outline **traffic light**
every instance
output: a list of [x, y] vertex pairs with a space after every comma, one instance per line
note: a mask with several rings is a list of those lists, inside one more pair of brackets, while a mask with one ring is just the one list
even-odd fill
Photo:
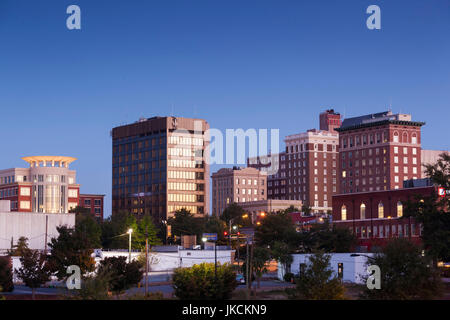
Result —
[[228, 234], [228, 232], [226, 231], [224, 231], [224, 236], [227, 236]]

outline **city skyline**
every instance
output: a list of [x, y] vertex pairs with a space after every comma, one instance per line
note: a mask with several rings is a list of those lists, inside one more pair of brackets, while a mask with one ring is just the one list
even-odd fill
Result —
[[[0, 54], [0, 104], [2, 108], [2, 134], [4, 138], [0, 169], [25, 166], [19, 157], [35, 155], [64, 155], [80, 159], [73, 165], [84, 193], [105, 193], [105, 217], [111, 213], [111, 166], [112, 140], [108, 133], [115, 126], [136, 122], [140, 117], [175, 116], [205, 119], [213, 129], [280, 128], [280, 150], [284, 147], [283, 138], [318, 126], [317, 114], [332, 107], [345, 118], [384, 111], [392, 107], [394, 113], [410, 113], [415, 121], [427, 122], [422, 129], [422, 148], [427, 149], [449, 150], [448, 135], [445, 131], [450, 113], [450, 83], [449, 40], [446, 32], [450, 23], [449, 5], [435, 0], [424, 12], [420, 2], [380, 3], [382, 15], [382, 30], [368, 30], [365, 25], [367, 1], [316, 4], [287, 2], [282, 6], [264, 1], [254, 5], [233, 2], [214, 4], [203, 1], [196, 4], [171, 4], [138, 2], [131, 8], [120, 2], [110, 5], [107, 1], [102, 5], [76, 0], [82, 10], [82, 30], [70, 31], [65, 28], [67, 1], [49, 1], [45, 4], [32, 4], [21, 1], [3, 1], [0, 7], [0, 37], [4, 46]], [[212, 173], [222, 166], [211, 166]]]

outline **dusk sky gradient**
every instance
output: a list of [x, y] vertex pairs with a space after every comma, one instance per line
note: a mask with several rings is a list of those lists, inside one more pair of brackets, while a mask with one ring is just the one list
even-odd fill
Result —
[[[422, 129], [422, 148], [449, 150], [450, 88], [450, 0], [413, 1], [317, 0], [300, 1], [230, 0], [109, 0], [42, 0], [38, 1], [0, 0], [0, 133], [1, 139], [0, 168], [27, 167], [20, 157], [34, 155], [64, 155], [79, 158], [71, 167], [76, 170], [82, 193], [106, 193], [105, 216], [109, 216], [111, 208], [111, 129], [115, 126], [136, 121], [141, 117], [174, 115], [207, 119], [211, 127], [223, 130], [227, 128], [280, 128], [280, 137], [318, 127], [318, 114], [330, 107], [348, 117], [388, 110], [391, 103], [393, 112], [411, 113], [414, 120], [427, 122]], [[73, 3], [81, 7], [82, 29], [70, 31], [66, 27], [66, 8]], [[366, 9], [371, 3], [381, 7], [381, 30], [368, 30], [366, 26]]]

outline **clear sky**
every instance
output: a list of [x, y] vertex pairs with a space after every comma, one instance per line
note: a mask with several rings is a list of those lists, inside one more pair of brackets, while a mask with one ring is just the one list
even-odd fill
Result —
[[[305, 1], [261, 0], [70, 0], [0, 0], [0, 168], [27, 166], [20, 158], [29, 155], [65, 155], [79, 158], [73, 165], [83, 193], [103, 193], [107, 195], [106, 216], [111, 212], [111, 128], [144, 117], [171, 115], [204, 118], [215, 128], [280, 128], [280, 137], [318, 127], [318, 113], [331, 107], [348, 117], [387, 110], [391, 104], [394, 112], [412, 113], [413, 120], [424, 121], [422, 147], [430, 149], [449, 149], [450, 89], [450, 0], [407, 1], [345, 0], [338, 1], [312, 0]], [[68, 30], [66, 26], [66, 9], [71, 3], [81, 7], [81, 30]], [[369, 30], [366, 26], [366, 9], [371, 3], [381, 7], [381, 30]]]

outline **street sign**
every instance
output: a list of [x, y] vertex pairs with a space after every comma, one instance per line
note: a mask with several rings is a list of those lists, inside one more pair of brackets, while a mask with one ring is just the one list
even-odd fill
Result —
[[217, 241], [217, 233], [203, 233], [203, 238], [206, 238], [208, 242], [209, 241]]

